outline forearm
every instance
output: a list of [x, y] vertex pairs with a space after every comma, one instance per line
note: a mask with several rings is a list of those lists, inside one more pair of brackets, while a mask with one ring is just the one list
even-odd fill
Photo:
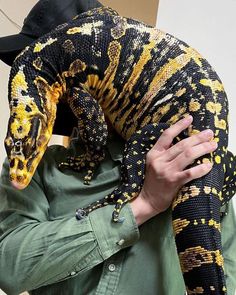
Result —
[[[75, 187], [73, 177], [67, 178], [67, 182], [62, 185], [61, 189], [57, 189], [62, 180], [57, 180], [58, 172], [56, 168], [52, 171], [52, 167], [56, 167], [53, 159], [58, 155], [60, 161], [61, 156], [57, 148], [52, 157], [47, 156], [47, 161], [43, 161], [44, 165], [35, 174], [32, 181], [26, 190], [18, 191], [13, 189], [9, 182], [8, 167], [5, 163], [0, 181], [0, 287], [8, 294], [18, 294], [22, 291], [35, 289], [41, 286], [55, 283], [92, 268], [117, 252], [124, 248], [134, 244], [139, 239], [139, 232], [129, 205], [121, 211], [126, 221], [122, 224], [115, 224], [110, 222], [114, 206], [108, 206], [92, 212], [88, 217], [81, 221], [75, 219], [75, 209], [82, 199], [90, 200], [90, 198], [100, 198], [105, 189], [96, 187], [92, 189], [86, 188], [86, 193], [80, 186], [79, 179]], [[50, 180], [48, 174], [48, 167], [50, 167]], [[118, 244], [121, 239], [124, 243]]]
[[[126, 221], [122, 224], [117, 224], [110, 222], [113, 206], [107, 206], [91, 213], [88, 217], [78, 222], [75, 217], [71, 218], [52, 221], [40, 222], [29, 222], [21, 226], [12, 232], [1, 241], [0, 246], [0, 287], [8, 294], [17, 294], [25, 290], [32, 290], [44, 285], [48, 285], [59, 281], [68, 279], [84, 271], [92, 268], [122, 249], [132, 245], [138, 240], [139, 233], [129, 206], [127, 206], [121, 211]], [[120, 239], [125, 242], [119, 244]]]

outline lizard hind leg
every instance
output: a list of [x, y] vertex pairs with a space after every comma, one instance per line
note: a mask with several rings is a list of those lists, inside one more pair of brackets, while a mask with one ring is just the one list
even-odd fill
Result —
[[73, 88], [73, 95], [69, 98], [69, 103], [72, 110], [78, 119], [78, 129], [79, 135], [85, 147], [85, 152], [82, 154], [74, 156], [68, 156], [65, 162], [63, 162], [58, 166], [61, 168], [70, 168], [77, 171], [86, 170], [86, 174], [84, 178], [84, 184], [89, 184], [93, 176], [95, 171], [99, 164], [104, 158], [105, 154], [104, 150], [106, 145], [108, 134], [107, 124], [106, 123], [104, 114], [102, 109], [98, 102], [86, 91], [82, 89], [78, 88]]

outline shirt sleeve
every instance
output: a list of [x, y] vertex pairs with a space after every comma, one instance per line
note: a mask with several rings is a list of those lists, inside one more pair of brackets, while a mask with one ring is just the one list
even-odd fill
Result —
[[74, 218], [63, 218], [50, 221], [48, 212], [50, 210], [47, 198], [44, 193], [43, 183], [38, 172], [36, 172], [29, 186], [25, 189], [21, 191], [14, 189], [9, 182], [8, 177], [8, 165], [5, 161], [2, 172], [0, 184], [0, 288], [10, 295], [19, 293], [26, 290], [32, 290], [37, 288], [64, 280], [82, 272], [92, 268], [125, 247], [133, 245], [139, 238], [139, 231], [129, 204], [122, 209], [122, 214], [125, 218], [125, 222], [119, 223], [107, 222], [111, 217], [114, 206], [107, 206], [96, 210], [83, 220], [79, 221]]

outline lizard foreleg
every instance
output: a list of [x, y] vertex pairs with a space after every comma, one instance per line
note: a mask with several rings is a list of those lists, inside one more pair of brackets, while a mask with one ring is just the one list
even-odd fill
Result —
[[69, 99], [69, 103], [72, 110], [78, 119], [78, 129], [81, 140], [84, 142], [85, 148], [85, 152], [84, 154], [72, 157], [73, 156], [68, 156], [66, 162], [62, 162], [59, 166], [61, 168], [70, 168], [78, 171], [82, 169], [86, 169], [87, 173], [84, 179], [84, 184], [89, 184], [93, 176], [94, 172], [99, 164], [104, 158], [104, 148], [106, 144], [108, 134], [107, 127], [103, 111], [97, 101], [87, 92], [82, 89], [78, 88], [73, 88], [71, 97]]

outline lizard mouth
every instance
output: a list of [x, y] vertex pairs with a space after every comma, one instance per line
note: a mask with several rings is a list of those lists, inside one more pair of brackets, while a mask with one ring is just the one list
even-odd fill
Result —
[[19, 190], [20, 190], [24, 189], [27, 185], [28, 184], [21, 183], [17, 181], [12, 180], [14, 181], [11, 182], [13, 186], [14, 187]]
[[11, 183], [16, 189], [20, 189], [21, 190], [28, 186], [31, 180], [35, 170], [37, 166], [37, 157], [38, 153], [34, 152], [32, 155], [29, 159], [25, 160], [26, 159], [23, 160], [18, 158], [14, 158], [10, 163], [10, 179]]

